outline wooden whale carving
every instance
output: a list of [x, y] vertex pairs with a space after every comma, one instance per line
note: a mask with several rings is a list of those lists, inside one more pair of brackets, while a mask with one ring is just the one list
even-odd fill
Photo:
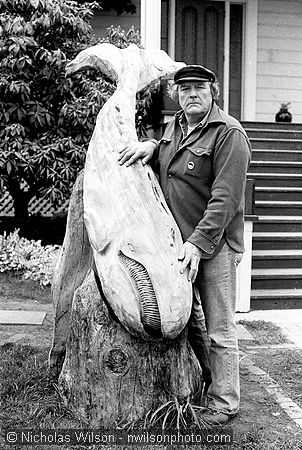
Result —
[[84, 204], [84, 220], [92, 250], [97, 273], [101, 283], [104, 295], [119, 320], [130, 333], [148, 340], [157, 340], [163, 338], [174, 338], [184, 329], [190, 316], [192, 301], [192, 288], [185, 274], [180, 274], [178, 257], [182, 244], [180, 232], [168, 208], [154, 173], [148, 165], [143, 166], [141, 160], [129, 167], [119, 165], [118, 160], [119, 151], [129, 144], [138, 140], [135, 128], [136, 93], [147, 86], [153, 81], [174, 72], [185, 64], [175, 62], [163, 51], [148, 51], [140, 49], [133, 44], [125, 49], [120, 49], [110, 44], [99, 44], [80, 52], [76, 58], [67, 65], [67, 75], [89, 67], [99, 70], [117, 82], [117, 89], [99, 112], [87, 154], [84, 172], [83, 196]]

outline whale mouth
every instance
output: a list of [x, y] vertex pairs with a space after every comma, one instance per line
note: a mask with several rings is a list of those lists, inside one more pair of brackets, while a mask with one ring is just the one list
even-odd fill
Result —
[[161, 319], [157, 300], [150, 277], [146, 269], [142, 264], [120, 252], [119, 253], [119, 257], [123, 265], [127, 270], [131, 278], [134, 282], [140, 297], [141, 305], [141, 319], [143, 327], [147, 334], [154, 338], [161, 338], [163, 337], [161, 329]]

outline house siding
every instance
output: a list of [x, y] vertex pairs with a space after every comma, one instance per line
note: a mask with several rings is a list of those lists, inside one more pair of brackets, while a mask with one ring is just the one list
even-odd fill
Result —
[[258, 7], [258, 32], [257, 73], [256, 118], [257, 121], [274, 122], [276, 113], [279, 109], [281, 103], [291, 103], [290, 110], [293, 116], [293, 122], [302, 122], [302, 30], [301, 26], [302, 22], [302, 0], [259, 0]]
[[116, 14], [115, 10], [105, 11], [100, 11], [96, 12], [90, 23], [93, 29], [94, 33], [97, 38], [104, 38], [107, 28], [112, 25], [115, 27], [120, 26], [126, 31], [133, 26], [136, 30], [140, 30], [140, 16], [141, 4], [140, 0], [132, 0], [136, 7], [136, 14], [128, 14], [124, 13], [120, 15]]

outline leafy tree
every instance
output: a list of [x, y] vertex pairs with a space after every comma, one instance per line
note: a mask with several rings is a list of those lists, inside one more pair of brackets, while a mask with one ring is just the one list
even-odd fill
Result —
[[[0, 182], [10, 193], [13, 199], [16, 220], [22, 223], [28, 216], [28, 203], [32, 197], [47, 197], [54, 205], [58, 205], [69, 195], [78, 172], [83, 166], [86, 150], [94, 127], [96, 115], [101, 107], [115, 89], [114, 84], [93, 71], [76, 75], [71, 78], [65, 78], [65, 65], [82, 49], [94, 44], [89, 20], [98, 6], [95, 2], [80, 4], [71, 0], [0, 0]], [[139, 34], [132, 29], [127, 32], [111, 27], [107, 33], [106, 41], [123, 48], [131, 42], [139, 43]], [[141, 132], [149, 120], [145, 110], [150, 105], [152, 98], [151, 90], [147, 90], [139, 99], [138, 116], [138, 127]]]
[[[102, 9], [107, 10], [114, 9], [118, 15], [119, 15], [125, 12], [125, 13], [129, 13], [134, 14], [136, 11], [136, 7], [134, 3], [130, 0], [103, 0], [99, 2], [98, 2], [102, 8]], [[84, 3], [86, 1], [84, 0], [77, 0], [79, 4], [80, 3]], [[88, 0], [89, 3], [92, 0]]]
[[[28, 216], [28, 203], [32, 197], [46, 197], [56, 205], [68, 196], [78, 172], [83, 166], [86, 151], [94, 126], [96, 116], [100, 108], [113, 92], [115, 87], [111, 82], [92, 72], [81, 73], [71, 78], [65, 78], [65, 66], [80, 50], [94, 44], [89, 20], [98, 6], [96, 2], [80, 4], [71, 0], [0, 0], [0, 187], [6, 187], [13, 199], [16, 220], [22, 223]], [[127, 32], [121, 29], [109, 28], [106, 41], [123, 48], [131, 42], [139, 43], [139, 34], [132, 29]], [[142, 131], [148, 119], [145, 109], [151, 103], [151, 94], [149, 90], [139, 97], [138, 118], [138, 129]]]
[[[0, 180], [13, 197], [16, 218], [21, 220], [28, 216], [28, 201], [34, 196], [47, 196], [54, 202], [59, 202], [69, 190], [79, 168], [83, 165], [85, 140], [93, 127], [93, 113], [100, 103], [102, 90], [98, 91], [96, 81], [88, 81], [81, 75], [72, 80], [65, 77], [65, 66], [67, 61], [89, 44], [91, 37], [91, 28], [89, 23], [94, 5], [79, 5], [71, 0], [1, 0], [0, 7]], [[74, 103], [73, 115], [67, 124], [64, 114], [64, 104], [69, 101]], [[85, 108], [82, 100], [89, 93]], [[83, 128], [85, 132], [81, 135]]]

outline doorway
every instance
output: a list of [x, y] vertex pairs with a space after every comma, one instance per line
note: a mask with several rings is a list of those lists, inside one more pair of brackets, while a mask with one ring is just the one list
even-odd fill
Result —
[[[175, 0], [162, 0], [161, 41], [161, 48], [166, 51], [171, 47], [171, 34], [169, 28], [174, 20], [173, 45], [174, 52], [172, 56], [175, 60], [183, 61], [187, 64], [201, 64], [214, 71], [218, 77], [220, 88], [220, 98], [218, 102], [219, 106], [223, 108], [224, 77], [225, 25], [225, 1]], [[243, 19], [244, 9], [243, 5], [238, 3], [229, 5], [229, 51], [228, 84], [226, 92], [228, 99], [230, 114], [240, 120], [241, 116], [242, 88], [242, 63], [243, 41]], [[177, 105], [172, 103], [164, 94], [164, 111], [177, 110]], [[175, 11], [171, 18], [171, 10]], [[173, 2], [174, 8], [170, 8]]]

